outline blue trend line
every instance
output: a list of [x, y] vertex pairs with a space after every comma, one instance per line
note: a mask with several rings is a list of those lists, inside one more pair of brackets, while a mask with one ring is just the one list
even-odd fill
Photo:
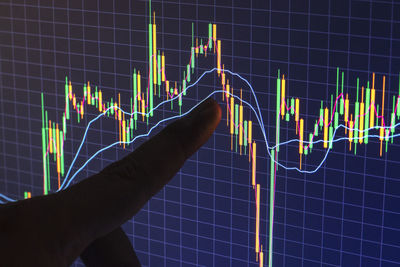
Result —
[[[70, 174], [80, 152], [87, 136], [88, 131], [92, 123], [103, 117], [111, 109], [116, 108], [126, 115], [131, 116], [138, 114], [148, 117], [150, 113], [156, 110], [160, 107], [181, 97], [188, 90], [195, 85], [206, 75], [221, 69], [215, 68], [202, 73], [194, 83], [188, 86], [181, 92], [173, 98], [161, 102], [146, 113], [138, 112], [139, 111], [130, 113], [123, 110], [118, 107], [110, 107], [89, 122], [86, 128], [79, 147], [65, 177], [63, 182], [60, 187], [56, 192], [63, 190], [68, 187], [75, 178], [77, 174], [85, 168], [88, 163], [92, 160], [100, 153], [118, 144], [131, 144], [139, 138], [148, 137], [154, 129], [164, 122], [183, 117], [189, 113], [208, 98], [218, 93], [223, 93], [228, 94], [248, 106], [253, 111], [260, 126], [268, 155], [271, 160], [275, 161], [270, 152], [270, 150], [274, 149], [278, 146], [281, 146], [300, 141], [299, 139], [292, 139], [275, 145], [270, 147], [268, 143], [268, 139], [266, 135], [264, 122], [259, 104], [254, 90], [251, 84], [239, 74], [226, 69], [224, 71], [239, 78], [247, 84], [251, 92], [256, 104], [256, 109], [248, 102], [239, 98], [239, 97], [223, 90], [215, 90], [202, 100], [196, 104], [186, 112], [181, 114], [166, 118], [161, 120], [151, 127], [147, 133], [135, 136], [132, 140], [124, 142], [117, 141], [99, 150], [95, 153], [69, 178]], [[331, 149], [329, 147], [319, 165], [314, 170], [301, 170], [297, 167], [291, 167], [285, 166], [278, 162], [275, 163], [281, 167], [288, 170], [295, 170], [302, 173], [312, 174], [319, 170], [326, 159]], [[351, 138], [343, 137], [334, 140], [337, 130], [341, 128], [351, 129], [341, 123], [334, 131], [332, 140], [328, 141], [321, 140], [313, 141], [312, 143], [330, 142], [334, 143], [344, 140], [348, 140]], [[364, 132], [378, 128], [395, 128], [400, 126], [400, 123], [393, 126], [383, 127], [374, 127], [363, 130], [353, 129], [355, 131]], [[2, 198], [9, 202], [17, 201], [2, 194], [0, 194]], [[399, 134], [384, 137], [387, 138], [399, 137]], [[357, 140], [367, 137], [353, 137], [352, 139]], [[375, 135], [368, 135], [368, 137], [375, 137], [379, 138], [381, 136]], [[307, 144], [311, 142], [303, 140], [303, 142]], [[6, 202], [0, 200], [1, 205]]]

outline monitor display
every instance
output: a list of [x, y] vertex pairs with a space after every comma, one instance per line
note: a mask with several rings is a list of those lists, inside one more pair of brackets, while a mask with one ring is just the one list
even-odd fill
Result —
[[[302, 0], [230, 1], [143, 0], [139, 1], [69, 1], [8, 0], [0, 2], [0, 204], [59, 192], [98, 172], [111, 163], [124, 157], [173, 121], [185, 115], [207, 98], [213, 97], [221, 106], [222, 118], [215, 132], [204, 146], [188, 160], [172, 180], [133, 217], [122, 226], [143, 266], [399, 266], [400, 256], [400, 2], [363, 0], [333, 1]], [[78, 258], [72, 266], [84, 266]]]

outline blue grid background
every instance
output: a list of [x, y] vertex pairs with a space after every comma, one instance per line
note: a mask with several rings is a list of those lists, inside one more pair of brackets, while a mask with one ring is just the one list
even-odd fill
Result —
[[[151, 1], [158, 29], [158, 47], [165, 51], [168, 77], [174, 80], [182, 80], [182, 71], [189, 58], [193, 22], [196, 36], [206, 39], [208, 22], [216, 23], [222, 46], [222, 58], [225, 68], [240, 74], [248, 80], [257, 94], [269, 140], [275, 140], [276, 77], [279, 68], [288, 80], [288, 95], [300, 98], [300, 111], [305, 120], [306, 129], [311, 129], [319, 114], [320, 100], [329, 101], [335, 90], [337, 66], [345, 72], [345, 91], [354, 99], [357, 76], [364, 85], [374, 72], [380, 77], [387, 75], [387, 95], [397, 94], [400, 68], [400, 4], [396, 1], [304, 1], [168, 1]], [[66, 74], [78, 89], [88, 80], [102, 88], [105, 97], [115, 97], [119, 91], [124, 100], [131, 96], [131, 76], [133, 68], [146, 70], [148, 9], [147, 1], [0, 1], [0, 193], [20, 199], [26, 190], [37, 196], [42, 193], [40, 92], [44, 91], [46, 107], [57, 120], [64, 108], [64, 81]], [[348, 151], [348, 142], [337, 142], [319, 172], [307, 175], [281, 168], [277, 171], [274, 232], [273, 266], [398, 266], [400, 261], [400, 187], [399, 140], [389, 146], [389, 151], [379, 158], [379, 142], [372, 139], [367, 146], [358, 146], [357, 156]], [[193, 156], [171, 182], [132, 219], [123, 226], [144, 266], [257, 266], [254, 250], [255, 214], [254, 197], [250, 182], [250, 168], [247, 158], [230, 151], [230, 138], [225, 116], [211, 140]], [[114, 123], [102, 120], [91, 129], [75, 170], [94, 152], [116, 140], [118, 134]], [[261, 239], [265, 249], [267, 243], [269, 163], [265, 149], [257, 152], [257, 176], [261, 184]], [[78, 180], [93, 174], [138, 146], [140, 141], [124, 150], [118, 147], [103, 152], [78, 175]], [[72, 161], [87, 124], [98, 113], [89, 109], [83, 122], [71, 124], [65, 151], [66, 167]], [[216, 75], [207, 75], [186, 97], [185, 108], [189, 108], [218, 86]], [[287, 166], [298, 166], [297, 147], [294, 143], [281, 148], [279, 162]], [[304, 169], [314, 169], [322, 159], [325, 150], [317, 147], [304, 163]], [[198, 60], [194, 79], [217, 64], [213, 57]], [[294, 123], [281, 122], [281, 142], [295, 138]], [[230, 77], [234, 88], [243, 88], [243, 98], [253, 104], [249, 89], [243, 82]], [[155, 115], [155, 121], [175, 113], [163, 107]], [[254, 137], [260, 145], [264, 141], [256, 123]], [[255, 120], [254, 114], [245, 107], [246, 118]], [[378, 77], [377, 87], [380, 100], [381, 81]], [[78, 259], [74, 266], [83, 266]], [[123, 103], [123, 107], [129, 109], [129, 103]]]

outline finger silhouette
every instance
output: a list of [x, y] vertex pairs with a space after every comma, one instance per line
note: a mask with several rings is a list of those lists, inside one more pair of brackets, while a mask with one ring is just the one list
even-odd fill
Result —
[[[100, 172], [58, 193], [37, 197], [0, 206], [0, 226], [2, 230], [2, 242], [0, 242], [0, 255], [5, 266], [69, 266], [83, 252], [83, 260], [90, 260], [90, 253], [102, 250], [117, 240], [128, 241], [119, 227], [139, 211], [142, 206], [168, 182], [181, 167], [185, 161], [189, 157], [202, 145], [207, 141], [219, 123], [221, 116], [220, 106], [211, 98], [202, 103], [188, 115], [170, 124], [165, 128], [126, 157], [110, 165]], [[134, 254], [128, 252], [126, 256], [127, 261], [133, 260]], [[129, 244], [126, 251], [133, 251]]]
[[112, 266], [117, 267], [121, 266], [126, 267], [137, 267], [141, 266], [141, 265], [138, 259], [128, 238], [122, 228], [118, 227], [117, 229], [111, 232], [104, 236], [97, 239], [91, 243], [89, 245], [83, 252], [80, 257], [87, 267], [105, 267]]
[[[75, 233], [71, 233], [71, 243], [75, 240], [87, 244], [112, 231], [136, 214], [144, 204], [166, 184], [182, 166], [186, 159], [202, 146], [212, 134], [220, 121], [221, 115], [220, 107], [214, 100], [208, 99], [201, 104], [188, 115], [170, 124], [158, 134], [143, 144], [133, 152], [121, 160], [110, 165], [101, 172], [61, 192], [58, 197], [62, 210], [59, 220], [65, 228], [73, 228]], [[75, 243], [69, 253], [74, 257], [76, 253], [75, 248], [81, 245]]]

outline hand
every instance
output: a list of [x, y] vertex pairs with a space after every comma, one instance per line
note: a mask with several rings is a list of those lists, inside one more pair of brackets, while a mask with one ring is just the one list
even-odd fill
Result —
[[213, 99], [208, 99], [188, 115], [172, 123], [123, 159], [110, 165], [99, 173], [84, 180], [58, 193], [36, 197], [0, 206], [0, 266], [70, 266], [79, 255], [87, 266], [141, 266], [127, 237], [120, 227], [125, 222], [137, 213], [147, 201], [161, 189], [175, 174], [181, 167], [187, 158], [199, 149], [210, 137], [220, 121], [221, 111], [217, 103]]

